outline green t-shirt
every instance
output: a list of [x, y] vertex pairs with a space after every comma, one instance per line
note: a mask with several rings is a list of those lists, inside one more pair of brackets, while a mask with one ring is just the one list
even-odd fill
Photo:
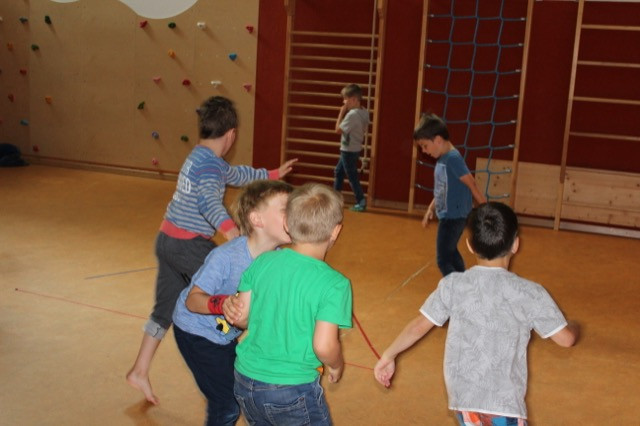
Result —
[[265, 383], [293, 385], [313, 382], [318, 374], [317, 368], [321, 365], [313, 350], [312, 342], [315, 324], [319, 320], [336, 324], [341, 328], [351, 328], [352, 294], [349, 280], [324, 262], [298, 253], [289, 248], [265, 253], [258, 257], [243, 274], [238, 291], [251, 291], [248, 333], [238, 346], [235, 367], [241, 374]]

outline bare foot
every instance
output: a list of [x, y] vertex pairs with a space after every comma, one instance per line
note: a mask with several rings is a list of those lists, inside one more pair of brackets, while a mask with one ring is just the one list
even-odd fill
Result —
[[127, 382], [134, 388], [138, 390], [142, 391], [147, 401], [155, 405], [156, 405], [160, 402], [153, 393], [150, 382], [148, 377], [142, 377], [138, 375], [135, 371], [131, 370], [126, 377]]

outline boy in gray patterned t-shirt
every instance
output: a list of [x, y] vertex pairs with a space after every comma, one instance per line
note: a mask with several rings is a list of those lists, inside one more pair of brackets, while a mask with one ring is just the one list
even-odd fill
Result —
[[420, 314], [410, 322], [383, 354], [374, 369], [375, 379], [388, 388], [395, 370], [395, 357], [424, 336], [434, 325], [441, 326], [449, 319], [444, 362], [444, 372], [450, 407], [461, 425], [500, 424], [526, 425], [527, 412], [524, 400], [527, 386], [527, 348], [532, 328], [543, 338], [550, 338], [560, 346], [569, 347], [575, 344], [580, 328], [574, 323], [568, 324], [560, 310], [546, 290], [538, 284], [522, 278], [508, 271], [509, 263], [519, 246], [517, 217], [511, 208], [502, 203], [490, 202], [481, 205], [470, 213], [467, 225], [470, 235], [466, 242], [469, 250], [476, 255], [478, 265], [462, 273], [452, 273], [441, 280], [437, 288], [420, 308]]

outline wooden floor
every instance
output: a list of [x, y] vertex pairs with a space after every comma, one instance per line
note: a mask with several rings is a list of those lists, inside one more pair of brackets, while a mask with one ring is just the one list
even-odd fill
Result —
[[[176, 182], [42, 166], [0, 170], [0, 425], [202, 425], [205, 404], [169, 333], [157, 355], [150, 375], [160, 406], [146, 405], [141, 394], [128, 386], [123, 377], [135, 358], [142, 333], [141, 328], [152, 305], [155, 273], [154, 237]], [[584, 336], [577, 346], [566, 350], [534, 336], [529, 351], [529, 389], [527, 400], [531, 425], [617, 425], [637, 423], [640, 400], [640, 274], [639, 270], [640, 241], [636, 240], [524, 227], [521, 232], [521, 251], [511, 268], [521, 275], [545, 285], [568, 317], [580, 321]], [[342, 334], [347, 367], [341, 383], [325, 385], [332, 415], [336, 425], [455, 425], [448, 408], [442, 374], [443, 345], [447, 329], [436, 329], [400, 359], [398, 375], [389, 391], [376, 384], [371, 371], [377, 356], [409, 320], [414, 317], [426, 296], [434, 289], [440, 276], [434, 261], [435, 226], [423, 230], [416, 218], [347, 211], [342, 235], [328, 257], [328, 262], [351, 279], [354, 293], [354, 312], [359, 325]], [[474, 259], [465, 252], [468, 266]]]

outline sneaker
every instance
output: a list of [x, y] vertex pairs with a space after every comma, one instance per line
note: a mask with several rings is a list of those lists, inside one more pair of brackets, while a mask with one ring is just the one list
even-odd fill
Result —
[[355, 205], [350, 208], [351, 211], [358, 212], [365, 212], [366, 210], [366, 205], [355, 204]]

